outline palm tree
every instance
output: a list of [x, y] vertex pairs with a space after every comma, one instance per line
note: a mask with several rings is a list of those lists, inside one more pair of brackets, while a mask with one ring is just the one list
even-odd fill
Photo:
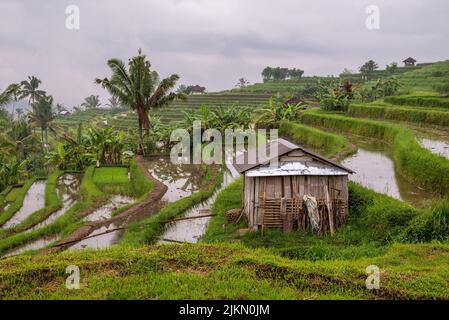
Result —
[[2, 92], [0, 92], [0, 107], [3, 106], [7, 105], [12, 102], [17, 100], [17, 96], [19, 93], [21, 89], [21, 85], [19, 84], [11, 84]]
[[112, 109], [117, 108], [121, 105], [120, 104], [117, 98], [113, 96], [112, 96], [108, 99], [108, 103], [106, 103], [106, 106], [108, 106]]
[[185, 95], [169, 91], [175, 87], [179, 76], [174, 74], [165, 79], [160, 82], [157, 72], [150, 69], [151, 65], [139, 48], [138, 55], [130, 59], [128, 63], [128, 68], [126, 68], [125, 63], [118, 59], [110, 59], [107, 63], [112, 72], [111, 78], [96, 79], [96, 83], [101, 85], [113, 96], [117, 97], [121, 105], [126, 106], [136, 111], [138, 118], [138, 147], [139, 153], [143, 153], [143, 129], [148, 133], [150, 126], [150, 121], [148, 115], [148, 111], [152, 108], [157, 108], [166, 105], [176, 99], [185, 99]]
[[28, 76], [28, 81], [25, 80], [21, 82], [21, 94], [19, 98], [21, 99], [25, 98], [29, 98], [29, 103], [31, 106], [40, 98], [45, 96], [46, 95], [45, 91], [41, 90], [37, 90], [42, 81], [37, 78], [34, 76]]
[[48, 145], [48, 129], [53, 130], [51, 124], [55, 116], [53, 108], [53, 97], [49, 96], [47, 97], [42, 97], [38, 99], [36, 103], [32, 105], [32, 110], [29, 114], [29, 118], [31, 122], [35, 124], [37, 127], [41, 128], [41, 140], [43, 145]]
[[99, 97], [98, 95], [91, 95], [88, 97], [86, 97], [84, 101], [81, 105], [87, 109], [94, 109], [100, 106], [100, 102]]

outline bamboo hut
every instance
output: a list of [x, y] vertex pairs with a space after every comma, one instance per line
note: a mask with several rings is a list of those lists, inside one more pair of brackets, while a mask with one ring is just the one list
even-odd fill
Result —
[[[293, 230], [311, 230], [317, 234], [334, 233], [335, 229], [343, 225], [348, 215], [348, 175], [355, 172], [341, 165], [283, 139], [279, 139], [267, 145], [266, 155], [268, 155], [264, 162], [259, 161], [258, 157], [250, 158], [249, 151], [237, 158], [233, 165], [238, 172], [244, 175], [243, 212], [247, 217], [249, 230], [262, 230], [262, 236], [264, 228], [282, 228], [287, 234]], [[277, 156], [277, 164], [273, 167], [269, 162]], [[277, 154], [272, 155], [270, 149], [274, 151], [273, 145], [277, 144]], [[249, 163], [249, 159], [255, 159], [254, 163]]]

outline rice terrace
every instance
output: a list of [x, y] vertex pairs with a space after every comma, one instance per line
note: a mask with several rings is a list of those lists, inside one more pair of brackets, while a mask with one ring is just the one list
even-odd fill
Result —
[[[170, 12], [157, 1], [136, 1], [128, 5], [136, 11], [150, 10], [160, 25], [147, 22], [141, 12], [126, 27], [118, 15], [132, 15], [122, 2], [112, 0], [105, 14], [118, 19], [99, 26], [92, 14], [102, 10], [102, 6], [81, 0], [68, 7], [53, 0], [53, 6], [33, 4], [35, 17], [30, 16], [22, 1], [5, 1], [0, 7], [10, 25], [2, 27], [0, 55], [0, 253], [0, 300], [21, 300], [277, 300], [449, 300], [449, 83], [448, 28], [436, 34], [432, 49], [421, 27], [433, 33], [431, 26], [419, 24], [409, 28], [405, 15], [418, 16], [428, 23], [447, 24], [448, 3], [428, 1], [425, 6], [435, 6], [434, 16], [419, 15], [425, 1], [416, 1], [403, 11], [399, 2], [389, 5], [383, 0], [372, 6], [351, 0], [306, 4], [301, 1], [282, 1], [275, 6], [281, 15], [258, 17], [245, 26], [240, 22], [261, 12], [235, 0], [167, 2]], [[198, 305], [174, 310], [180, 315], [214, 315], [217, 311]], [[232, 309], [233, 315], [271, 312], [264, 304]], [[290, 12], [304, 6], [300, 32], [289, 22]], [[332, 36], [336, 21], [345, 20], [339, 46]], [[78, 48], [66, 49], [62, 39], [68, 39]], [[36, 24], [29, 35], [25, 21]], [[236, 13], [234, 26], [224, 21]], [[179, 19], [186, 29], [172, 25]], [[10, 40], [20, 36], [24, 45]], [[328, 22], [326, 30], [314, 26]], [[333, 10], [342, 17], [326, 16]], [[415, 33], [408, 37], [403, 28]], [[271, 9], [273, 3], [261, 1]]]

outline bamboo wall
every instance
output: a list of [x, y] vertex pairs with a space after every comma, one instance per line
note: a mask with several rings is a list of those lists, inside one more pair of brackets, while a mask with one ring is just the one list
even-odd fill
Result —
[[[328, 190], [331, 201], [335, 208], [333, 214], [335, 220], [336, 228], [344, 222], [347, 216], [348, 198], [348, 190], [347, 183], [349, 178], [345, 175], [340, 175], [336, 176], [291, 176], [269, 177], [244, 177], [244, 209], [248, 219], [248, 225], [250, 229], [256, 229], [263, 224], [263, 199], [289, 199], [294, 198], [299, 199], [302, 204], [303, 195], [309, 195], [315, 197], [320, 205], [326, 200], [326, 189]], [[307, 219], [303, 217], [304, 219], [302, 227], [307, 227]], [[326, 217], [321, 221], [326, 224]]]

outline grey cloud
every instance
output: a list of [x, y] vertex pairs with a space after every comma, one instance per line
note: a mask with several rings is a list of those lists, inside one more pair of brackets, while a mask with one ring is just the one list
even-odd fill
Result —
[[[306, 1], [290, 0], [219, 0], [128, 0], [49, 0], [43, 1], [3, 0], [0, 4], [0, 89], [11, 82], [23, 80], [28, 75], [33, 74], [43, 79], [43, 87], [55, 96], [58, 101], [71, 105], [80, 103], [85, 96], [94, 93], [106, 98], [106, 93], [92, 82], [95, 77], [109, 75], [105, 62], [108, 58], [117, 57], [125, 60], [142, 48], [162, 76], [174, 73], [180, 73], [182, 83], [195, 83], [206, 85], [209, 90], [220, 90], [232, 87], [238, 77], [245, 76], [252, 82], [260, 81], [260, 72], [265, 65], [278, 65], [304, 68], [308, 75], [338, 74], [344, 67], [355, 69], [367, 59], [373, 58], [381, 65], [412, 55], [420, 61], [447, 59], [449, 30], [447, 26], [449, 3], [444, 0], [411, 0], [407, 1], [375, 0]], [[78, 4], [81, 11], [81, 31], [70, 31], [65, 28], [65, 7], [70, 4]], [[377, 4], [381, 10], [381, 30], [370, 31], [365, 28], [365, 7], [371, 4]]]

